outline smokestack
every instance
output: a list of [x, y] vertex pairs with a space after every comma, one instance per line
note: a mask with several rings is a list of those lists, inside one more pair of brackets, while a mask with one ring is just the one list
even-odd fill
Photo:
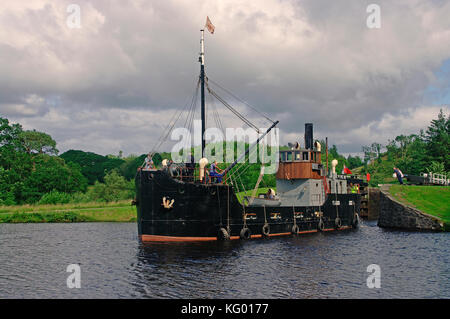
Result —
[[311, 123], [305, 123], [305, 148], [308, 149], [313, 149], [313, 124]]

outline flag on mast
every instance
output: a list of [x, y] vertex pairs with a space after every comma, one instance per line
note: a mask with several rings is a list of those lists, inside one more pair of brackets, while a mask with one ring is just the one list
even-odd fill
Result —
[[208, 30], [211, 34], [214, 34], [215, 27], [210, 20], [208, 16], [207, 15], [206, 25], [205, 25]]

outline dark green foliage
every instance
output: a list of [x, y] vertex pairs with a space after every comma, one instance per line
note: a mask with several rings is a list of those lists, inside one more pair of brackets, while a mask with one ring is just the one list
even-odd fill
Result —
[[135, 187], [133, 181], [128, 181], [115, 170], [105, 175], [105, 183], [96, 182], [88, 191], [87, 196], [93, 201], [109, 202], [116, 201], [134, 198]]
[[87, 186], [87, 181], [75, 165], [66, 165], [63, 159], [59, 158], [59, 157], [44, 154], [35, 156], [35, 166], [24, 181], [20, 193], [16, 193], [16, 198], [21, 202], [33, 203], [37, 201], [46, 193], [53, 191], [68, 193], [73, 193], [77, 191], [85, 191]]
[[[140, 156], [132, 155], [124, 158], [122, 152], [117, 156], [112, 155], [104, 156], [89, 152], [71, 150], [59, 156], [53, 156], [58, 152], [54, 140], [45, 133], [34, 131], [23, 131], [20, 124], [10, 124], [8, 120], [0, 117], [0, 205], [9, 205], [38, 202], [47, 204], [66, 203], [68, 199], [72, 202], [101, 201], [106, 202], [128, 199], [134, 196], [133, 180], [137, 170], [144, 162], [146, 154]], [[423, 172], [449, 173], [450, 169], [450, 115], [445, 116], [442, 109], [437, 118], [431, 122], [425, 133], [397, 136], [385, 146], [386, 152], [382, 153], [383, 145], [375, 142], [368, 146], [363, 146], [364, 158], [350, 156], [346, 158], [338, 152], [336, 145], [332, 145], [328, 153], [328, 166], [331, 170], [331, 160], [338, 159], [337, 173], [341, 173], [344, 165], [353, 171], [355, 167], [359, 174], [371, 173], [371, 185], [396, 181], [392, 176], [394, 166], [400, 167], [404, 174], [417, 175]], [[240, 191], [253, 189], [259, 177], [261, 166], [260, 162], [248, 164], [248, 155], [245, 164], [239, 164], [227, 175], [232, 177], [235, 185]], [[274, 174], [265, 174], [259, 187], [274, 187], [276, 183]], [[163, 159], [171, 159], [171, 153], [155, 153], [153, 157], [154, 164], [159, 168]], [[326, 166], [325, 141], [320, 141], [322, 148], [322, 163]], [[237, 154], [238, 142], [233, 143], [234, 154]], [[222, 170], [231, 163], [222, 163], [218, 165]], [[223, 142], [224, 157], [226, 158], [226, 142]], [[280, 150], [290, 148], [281, 145]], [[35, 215], [36, 220], [44, 217]], [[88, 182], [91, 186], [87, 190]], [[250, 147], [246, 143], [245, 148]]]
[[[373, 160], [363, 169], [363, 173], [368, 172], [372, 175], [371, 185], [377, 185], [378, 183], [393, 182], [397, 181], [392, 176], [394, 166], [398, 167], [405, 175], [418, 175], [429, 172], [449, 174], [450, 146], [449, 142], [450, 126], [450, 115], [446, 117], [441, 109], [437, 119], [432, 120], [425, 134], [422, 129], [418, 134], [404, 135], [400, 135], [389, 141], [386, 147], [387, 152], [378, 155], [379, 160]], [[368, 153], [373, 152], [373, 148], [363, 147]]]
[[32, 153], [57, 155], [58, 151], [56, 148], [56, 143], [51, 137], [51, 136], [45, 133], [36, 131], [35, 129], [31, 131], [24, 131], [19, 134], [20, 141], [25, 149], [27, 153], [32, 154]]
[[344, 165], [348, 166], [346, 160], [344, 156], [339, 154], [337, 149], [336, 145], [333, 145], [329, 150], [329, 155], [328, 157], [330, 162], [329, 164], [329, 168], [331, 168], [331, 161], [334, 159], [338, 160], [338, 164], [336, 167], [336, 171], [339, 175], [342, 172]]
[[70, 150], [60, 155], [66, 162], [70, 162], [78, 164], [81, 168], [82, 174], [88, 179], [88, 183], [92, 185], [97, 181], [104, 182], [104, 176], [109, 172], [114, 169], [118, 168], [126, 162], [123, 159], [99, 155], [94, 153], [77, 150]]
[[361, 166], [365, 164], [364, 163], [362, 159], [358, 156], [354, 157], [353, 158], [350, 154], [347, 159], [347, 167], [350, 169], [356, 168]]
[[450, 114], [446, 117], [442, 109], [441, 109], [437, 119], [432, 120], [430, 125], [427, 130], [425, 134], [425, 140], [427, 144], [427, 154], [430, 160], [435, 161], [440, 163], [444, 163], [445, 171], [450, 171]]
[[[131, 158], [125, 158], [125, 161], [119, 168], [120, 173], [128, 180], [132, 180], [135, 176], [138, 168], [139, 167], [143, 165], [146, 155], [145, 154], [141, 155], [142, 156]], [[160, 161], [159, 160], [158, 165], [160, 165]], [[155, 163], [155, 158], [154, 161]]]
[[7, 119], [0, 118], [0, 205], [11, 205], [25, 203], [33, 203], [41, 199], [43, 195], [49, 192], [54, 191], [69, 193], [86, 190], [87, 182], [81, 173], [79, 166], [71, 164], [66, 164], [63, 159], [45, 153], [53, 154], [57, 152], [54, 141], [50, 136], [44, 133], [33, 131], [28, 131], [24, 132], [19, 124], [10, 124]]
[[10, 125], [8, 119], [0, 117], [0, 148], [5, 148], [9, 147], [13, 150], [22, 150], [23, 148], [22, 144], [20, 140], [19, 136], [22, 132], [22, 128], [20, 124], [14, 124]]
[[38, 203], [41, 204], [65, 204], [70, 202], [72, 198], [69, 194], [61, 192], [55, 191], [51, 191], [51, 192], [44, 194], [41, 198]]

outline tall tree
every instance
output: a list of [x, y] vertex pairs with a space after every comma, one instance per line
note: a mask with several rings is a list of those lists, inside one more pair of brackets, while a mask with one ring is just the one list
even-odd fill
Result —
[[22, 126], [19, 124], [14, 124], [10, 125], [9, 120], [5, 118], [0, 117], [0, 147], [12, 147], [15, 149], [17, 149], [21, 147], [19, 136], [22, 132]]
[[425, 135], [425, 140], [427, 143], [427, 148], [428, 154], [430, 158], [430, 162], [434, 161], [437, 162], [444, 163], [445, 168], [446, 172], [450, 170], [450, 113], [447, 118], [441, 109], [438, 115], [437, 119], [432, 120], [430, 125], [427, 129]]
[[370, 164], [370, 162], [376, 158], [376, 154], [373, 150], [372, 146], [362, 146], [362, 151], [364, 154], [364, 161], [366, 164]]
[[8, 119], [0, 117], [0, 166], [7, 170], [8, 170], [17, 162], [18, 156], [23, 149], [22, 145], [19, 137], [22, 131], [22, 128], [20, 124], [10, 124]]
[[42, 154], [57, 155], [58, 151], [56, 148], [56, 143], [51, 137], [51, 136], [45, 133], [34, 130], [30, 131], [24, 131], [20, 133], [20, 138], [25, 149], [29, 154]]

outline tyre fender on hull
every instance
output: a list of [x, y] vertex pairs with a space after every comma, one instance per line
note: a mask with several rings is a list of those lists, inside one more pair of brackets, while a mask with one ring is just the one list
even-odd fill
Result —
[[338, 216], [335, 220], [335, 227], [338, 228], [336, 229], [341, 228], [342, 224], [342, 222], [340, 218]]
[[262, 234], [264, 237], [268, 237], [270, 233], [270, 225], [267, 223], [266, 222], [262, 228]]
[[323, 221], [322, 217], [321, 217], [318, 223], [318, 226], [317, 227], [319, 231], [323, 231], [324, 230], [324, 226], [325, 226]]
[[299, 231], [299, 226], [297, 225], [293, 225], [292, 230], [291, 229], [292, 234], [297, 235]]
[[352, 222], [352, 226], [355, 228], [359, 227], [360, 221], [359, 215], [356, 213], [354, 217]]
[[241, 239], [245, 239], [246, 240], [251, 238], [251, 233], [250, 229], [246, 227], [247, 228], [243, 228], [240, 232], [240, 237]]
[[230, 235], [228, 231], [224, 228], [223, 227], [219, 229], [217, 237], [218, 240], [228, 240], [230, 239]]

